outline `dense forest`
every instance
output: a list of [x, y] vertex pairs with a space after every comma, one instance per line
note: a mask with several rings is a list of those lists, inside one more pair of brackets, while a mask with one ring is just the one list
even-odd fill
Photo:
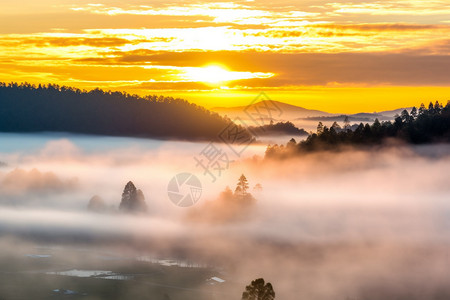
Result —
[[258, 126], [248, 126], [248, 130], [253, 133], [257, 136], [272, 135], [289, 135], [296, 136], [309, 135], [304, 129], [300, 129], [296, 127], [291, 121], [273, 123], [271, 120], [271, 123], [266, 125]]
[[[199, 106], [181, 99], [159, 96], [151, 96], [141, 97], [120, 92], [105, 91], [98, 89], [90, 91], [84, 91], [74, 88], [50, 84], [37, 86], [26, 83], [21, 84], [13, 83], [0, 83], [0, 132], [65, 132], [102, 135], [124, 136], [209, 140], [216, 140], [221, 132], [230, 124], [230, 120]], [[250, 134], [242, 127], [241, 132], [250, 138]]]
[[394, 122], [388, 121], [380, 122], [377, 118], [371, 125], [361, 123], [352, 131], [348, 121], [344, 124], [343, 128], [336, 122], [329, 128], [319, 122], [316, 133], [310, 134], [307, 139], [298, 143], [293, 138], [288, 142], [286, 146], [273, 145], [268, 147], [266, 151], [266, 157], [277, 157], [289, 155], [296, 153], [325, 150], [338, 150], [346, 145], [355, 146], [368, 146], [381, 144], [390, 138], [399, 140], [406, 143], [415, 144], [442, 142], [450, 142], [450, 100], [444, 108], [438, 101], [434, 104], [430, 102], [428, 109], [423, 103], [419, 109], [413, 107], [410, 112], [404, 110], [401, 114], [396, 116]]

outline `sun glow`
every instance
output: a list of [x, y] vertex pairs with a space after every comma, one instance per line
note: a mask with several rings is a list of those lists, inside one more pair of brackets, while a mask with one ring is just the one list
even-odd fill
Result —
[[208, 83], [213, 84], [217, 84], [231, 81], [235, 80], [239, 80], [257, 78], [268, 78], [274, 76], [274, 73], [251, 72], [245, 72], [231, 71], [222, 65], [218, 65], [214, 64], [203, 67], [197, 67], [185, 68], [185, 79], [190, 81]]
[[330, 112], [345, 113], [408, 107], [432, 99], [446, 102], [449, 94], [450, 34], [450, 0], [303, 1], [287, 0], [279, 2], [266, 0], [252, 1], [147, 1], [135, 0], [127, 1], [25, 0], [16, 5], [13, 0], [2, 0], [12, 5], [3, 5], [0, 11], [0, 81], [28, 82], [34, 84], [55, 83], [89, 90], [99, 88], [142, 95], [159, 94], [181, 97], [208, 107], [220, 106], [219, 101], [238, 106], [247, 105], [249, 100], [263, 90], [275, 99]]

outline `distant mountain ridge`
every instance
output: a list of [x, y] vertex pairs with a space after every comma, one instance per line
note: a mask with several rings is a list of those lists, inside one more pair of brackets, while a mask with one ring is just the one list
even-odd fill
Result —
[[368, 121], [366, 122], [374, 121], [377, 117], [380, 121], [387, 120], [392, 120], [396, 114], [400, 114], [404, 109], [410, 111], [412, 107], [402, 108], [397, 109], [371, 113], [366, 112], [362, 112], [354, 114], [331, 113], [323, 111], [310, 109], [274, 100], [265, 100], [251, 104], [247, 106], [223, 107], [213, 107], [211, 110], [229, 117], [236, 117], [245, 118], [247, 116], [246, 111], [250, 111], [258, 109], [264, 109], [268, 102], [271, 102], [270, 105], [275, 105], [281, 111], [281, 115], [277, 116], [274, 116], [273, 121], [282, 121], [299, 120], [303, 119], [325, 121], [325, 120], [334, 121], [339, 121], [347, 116], [354, 121]]
[[404, 108], [400, 108], [392, 110], [384, 111], [377, 113], [379, 114], [390, 117], [394, 118], [395, 115], [400, 115], [403, 110], [411, 111], [412, 107], [406, 107]]
[[251, 104], [247, 106], [225, 107], [217, 107], [211, 108], [211, 110], [218, 113], [225, 114], [231, 116], [237, 115], [241, 115], [245, 117], [246, 111], [249, 112], [254, 111], [258, 109], [264, 111], [267, 104], [270, 108], [274, 106], [280, 110], [281, 114], [280, 116], [275, 115], [273, 120], [277, 121], [286, 120], [302, 117], [315, 116], [328, 116], [333, 115], [325, 111], [314, 110], [308, 109], [294, 105], [278, 101], [270, 100], [264, 100], [256, 103]]
[[249, 107], [256, 107], [263, 108], [267, 102], [268, 102], [272, 103], [270, 105], [274, 104], [275, 105], [284, 113], [285, 112], [293, 112], [313, 114], [322, 115], [331, 115], [330, 113], [318, 110], [313, 110], [290, 104], [278, 101], [270, 100], [264, 100], [247, 106], [225, 107], [215, 107], [210, 110], [215, 111], [227, 111], [225, 110], [234, 111], [242, 111], [248, 108]]

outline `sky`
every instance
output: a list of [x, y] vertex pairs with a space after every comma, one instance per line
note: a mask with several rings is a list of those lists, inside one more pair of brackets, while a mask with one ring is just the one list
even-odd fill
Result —
[[264, 0], [224, 1], [64, 0], [1, 0], [0, 21], [0, 81], [10, 82], [55, 83], [89, 90], [97, 87], [108, 90], [117, 90], [139, 95], [158, 94], [183, 98], [206, 107], [245, 105], [251, 103], [262, 90], [272, 99], [312, 109], [318, 109], [336, 113], [372, 112], [411, 106], [438, 100], [445, 103], [450, 99], [450, 2], [446, 0], [412, 0], [354, 1], [324, 0], [298, 1], [290, 0], [270, 1]]

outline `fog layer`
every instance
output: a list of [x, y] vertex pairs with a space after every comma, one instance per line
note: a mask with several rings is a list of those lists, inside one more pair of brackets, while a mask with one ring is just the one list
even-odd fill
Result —
[[[317, 153], [280, 161], [263, 160], [264, 145], [249, 146], [239, 158], [225, 145], [217, 144], [233, 160], [214, 183], [195, 162], [208, 143], [166, 142], [124, 138], [99, 138], [76, 136], [31, 136], [1, 134], [0, 139], [0, 160], [7, 165], [0, 168], [0, 227], [4, 249], [26, 244], [102, 247], [119, 255], [149, 255], [192, 260], [220, 268], [229, 285], [226, 295], [217, 294], [215, 299], [230, 299], [230, 293], [238, 300], [245, 286], [254, 278], [263, 277], [273, 284], [278, 299], [443, 299], [450, 294], [446, 281], [450, 265], [447, 258], [450, 239], [450, 186], [447, 175], [450, 168], [450, 147], [446, 145], [411, 147], [401, 146], [362, 150], [351, 150], [335, 153]], [[257, 201], [243, 217], [223, 222], [198, 221], [188, 217], [192, 212], [209, 213], [204, 207], [217, 199], [227, 185], [233, 190], [241, 173], [246, 175], [250, 185], [250, 190]], [[125, 184], [131, 180], [144, 192], [149, 209], [148, 215], [123, 215], [114, 211], [103, 214], [89, 213], [86, 208], [92, 195], [100, 195], [111, 208], [117, 207]], [[202, 181], [202, 195], [198, 203], [189, 208], [178, 207], [168, 199], [167, 184], [173, 176], [182, 172], [192, 172]], [[259, 193], [251, 190], [257, 182], [264, 188]]]

